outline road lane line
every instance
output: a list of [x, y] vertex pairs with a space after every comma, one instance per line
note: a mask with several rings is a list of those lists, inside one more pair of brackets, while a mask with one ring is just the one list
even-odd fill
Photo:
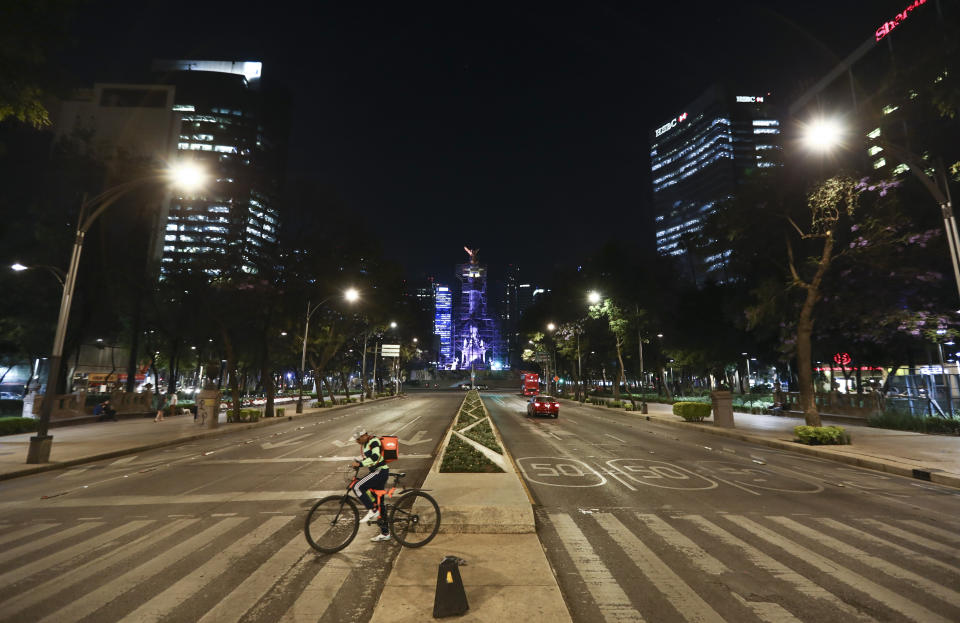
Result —
[[4, 588], [31, 576], [39, 571], [47, 569], [70, 560], [88, 551], [92, 550], [152, 523], [154, 520], [139, 520], [126, 524], [77, 544], [21, 566], [0, 575], [0, 589]]
[[566, 550], [605, 621], [618, 622], [640, 622], [644, 621], [640, 614], [636, 611], [629, 598], [596, 553], [586, 537], [571, 517], [565, 514], [548, 513], [548, 517], [556, 530], [560, 541]]
[[265, 596], [281, 578], [287, 570], [294, 566], [308, 552], [302, 533], [297, 532], [293, 538], [258, 568], [228, 595], [222, 599], [196, 623], [209, 623], [241, 620], [244, 614]]
[[702, 517], [697, 515], [684, 515], [683, 519], [691, 522], [701, 530], [725, 544], [737, 548], [742, 554], [744, 558], [760, 569], [770, 574], [775, 578], [791, 586], [801, 594], [807, 597], [827, 602], [839, 611], [845, 613], [858, 620], [875, 623], [874, 619], [865, 614], [858, 611], [816, 583], [725, 530]]
[[960, 543], [960, 537], [956, 532], [945, 530], [921, 521], [915, 520], [900, 520], [899, 522], [913, 527], [927, 533], [932, 534], [944, 539], [950, 543]]
[[658, 591], [662, 593], [680, 615], [691, 623], [725, 623], [725, 619], [712, 608], [678, 575], [612, 514], [600, 513], [592, 516], [600, 526], [604, 528], [640, 571]]
[[8, 561], [13, 560], [25, 554], [40, 550], [48, 546], [63, 540], [70, 539], [81, 533], [104, 525], [104, 522], [85, 522], [63, 530], [37, 540], [29, 542], [14, 548], [7, 550], [0, 554], [0, 563], [4, 563]]
[[846, 534], [851, 537], [861, 539], [882, 547], [895, 551], [917, 563], [935, 566], [949, 573], [960, 574], [960, 567], [952, 566], [922, 553], [878, 537], [872, 534], [829, 518], [815, 518], [821, 523], [835, 530]]
[[5, 534], [0, 537], [0, 545], [2, 545], [12, 541], [15, 541], [25, 536], [61, 525], [56, 523], [42, 523], [29, 526], [19, 530]]
[[[36, 506], [63, 508], [70, 507], [140, 506], [155, 505], [171, 506], [183, 504], [200, 504], [245, 502], [297, 501], [311, 499], [317, 499], [331, 495], [342, 494], [343, 489], [324, 491], [275, 491], [247, 492], [241, 491], [206, 494], [139, 495], [92, 497], [60, 498], [54, 501], [46, 501], [38, 500]], [[30, 507], [20, 502], [13, 503], [0, 503], [0, 509], [10, 506]]]
[[313, 623], [321, 619], [353, 570], [360, 567], [360, 558], [381, 544], [370, 542], [368, 535], [358, 536], [343, 552], [330, 556], [328, 561], [316, 573], [302, 592], [279, 620], [278, 623]]
[[606, 436], [621, 442], [625, 444], [629, 443], [628, 442], [620, 438], [613, 435], [607, 434], [604, 435]]
[[727, 567], [717, 559], [709, 554], [680, 532], [656, 515], [640, 513], [635, 513], [636, 517], [669, 545], [683, 554], [700, 570], [711, 575], [720, 575], [730, 571]]
[[871, 527], [925, 548], [952, 555], [960, 560], [960, 550], [948, 547], [939, 542], [928, 539], [912, 532], [888, 525], [880, 521], [871, 519], [859, 519], [858, 521]]
[[187, 556], [211, 544], [218, 537], [244, 522], [246, 518], [226, 518], [133, 569], [121, 575], [44, 618], [38, 623], [72, 623], [83, 619], [110, 602], [118, 598]]
[[725, 519], [742, 527], [772, 545], [816, 568], [821, 572], [909, 618], [922, 623], [950, 623], [947, 619], [900, 595], [839, 564], [835, 560], [824, 557], [809, 549], [798, 544], [742, 515], [724, 515]]
[[0, 615], [11, 616], [50, 598], [74, 585], [91, 577], [103, 575], [109, 568], [126, 560], [137, 556], [157, 542], [198, 521], [197, 519], [175, 521], [133, 541], [107, 554], [82, 565], [39, 585], [31, 587], [29, 591], [22, 593], [16, 597], [0, 604]]
[[922, 591], [939, 598], [948, 604], [960, 604], [960, 593], [945, 587], [878, 557], [869, 554], [844, 542], [812, 529], [784, 516], [772, 516], [770, 520], [796, 533], [818, 542], [833, 550], [849, 557], [868, 566], [872, 569], [881, 571], [891, 577], [907, 582]]
[[210, 582], [224, 574], [228, 569], [252, 550], [290, 522], [294, 517], [289, 515], [272, 517], [208, 560], [168, 588], [121, 619], [122, 623], [142, 623], [159, 621], [170, 613], [179, 605], [200, 591]]
[[[638, 489], [628, 483], [619, 476], [618, 473], [622, 473], [612, 466], [607, 466], [606, 473], [617, 480], [626, 487], [632, 491], [637, 491]], [[599, 465], [596, 467], [602, 471], [605, 469]]]

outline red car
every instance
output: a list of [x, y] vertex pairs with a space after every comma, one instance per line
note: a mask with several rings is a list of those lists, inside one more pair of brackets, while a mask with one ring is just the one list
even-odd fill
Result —
[[556, 398], [550, 396], [538, 395], [531, 398], [528, 403], [527, 408], [527, 412], [528, 416], [539, 415], [547, 415], [557, 419], [559, 412], [559, 403]]

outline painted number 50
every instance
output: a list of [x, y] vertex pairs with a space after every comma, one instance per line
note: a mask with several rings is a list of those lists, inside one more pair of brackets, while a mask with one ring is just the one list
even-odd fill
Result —
[[537, 470], [536, 477], [557, 477], [561, 476], [578, 477], [582, 477], [586, 474], [574, 464], [562, 463], [555, 464], [555, 467], [545, 463], [531, 463], [531, 469]]

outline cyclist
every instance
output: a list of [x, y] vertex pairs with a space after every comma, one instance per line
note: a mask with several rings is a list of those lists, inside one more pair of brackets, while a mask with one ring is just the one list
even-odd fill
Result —
[[376, 497], [370, 490], [385, 490], [389, 472], [389, 468], [383, 457], [383, 450], [379, 437], [370, 435], [363, 427], [356, 427], [353, 432], [352, 437], [362, 448], [362, 454], [354, 460], [353, 467], [359, 467], [363, 466], [369, 468], [369, 473], [358, 480], [354, 487], [354, 492], [368, 510], [367, 514], [360, 521], [364, 523], [376, 519], [381, 533], [370, 540], [376, 542], [390, 540], [389, 529], [385, 520], [381, 517]]

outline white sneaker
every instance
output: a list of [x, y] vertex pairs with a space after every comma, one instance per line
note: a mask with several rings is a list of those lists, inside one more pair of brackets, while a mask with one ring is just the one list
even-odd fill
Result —
[[375, 520], [379, 518], [379, 511], [375, 509], [370, 509], [366, 514], [361, 520], [361, 523], [366, 523]]
[[389, 541], [392, 537], [388, 534], [379, 534], [370, 539], [371, 542], [376, 542]]

